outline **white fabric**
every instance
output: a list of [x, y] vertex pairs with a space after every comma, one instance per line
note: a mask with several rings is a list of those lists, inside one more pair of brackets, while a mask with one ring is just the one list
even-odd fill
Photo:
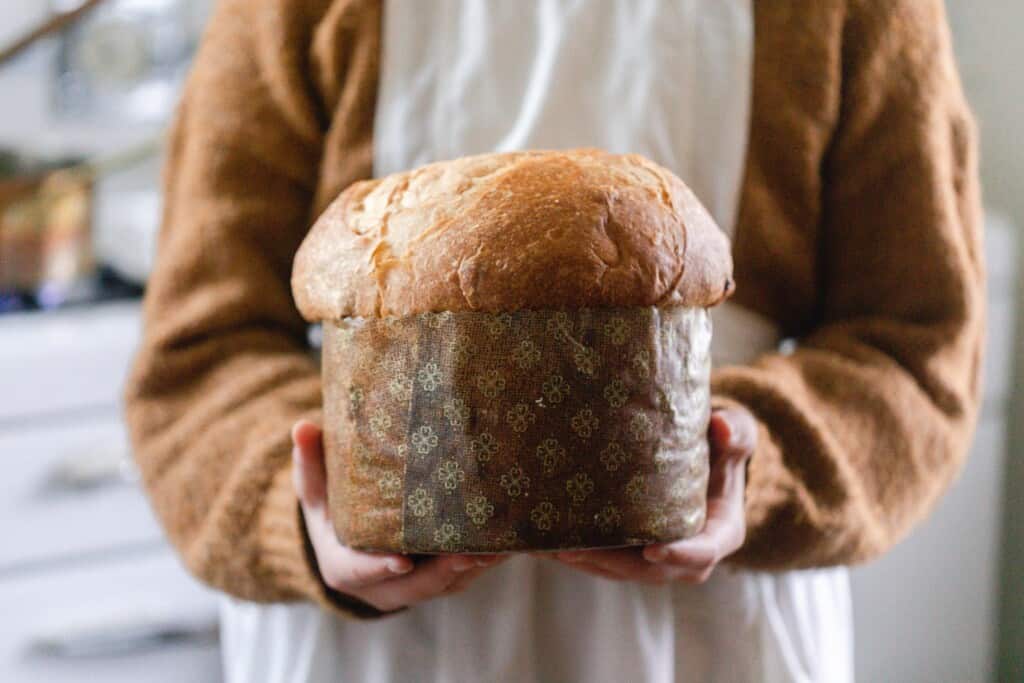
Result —
[[[380, 175], [436, 160], [497, 150], [591, 146], [646, 155], [674, 170], [692, 187], [724, 229], [733, 232], [747, 141], [753, 46], [752, 0], [417, 0], [386, 0], [381, 81], [375, 126], [375, 172]], [[226, 676], [229, 681], [438, 681], [591, 681], [780, 681], [852, 681], [852, 622], [847, 572], [843, 569], [765, 574], [719, 568], [705, 586], [646, 586], [595, 579], [553, 562], [519, 555], [485, 575], [463, 594], [430, 602], [393, 617], [369, 623], [339, 619], [308, 605], [256, 605], [225, 598], [222, 625]], [[745, 362], [779, 342], [775, 326], [749, 311], [731, 306], [715, 317], [716, 362]]]

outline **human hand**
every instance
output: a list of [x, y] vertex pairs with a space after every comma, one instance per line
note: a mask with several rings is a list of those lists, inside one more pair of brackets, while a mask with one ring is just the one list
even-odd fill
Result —
[[323, 581], [332, 589], [357, 599], [381, 611], [391, 611], [422, 602], [438, 596], [454, 594], [464, 589], [486, 569], [504, 560], [504, 556], [486, 555], [447, 555], [432, 557], [418, 563], [408, 556], [399, 554], [362, 552], [343, 545], [337, 538], [326, 507], [326, 475], [322, 445], [322, 431], [314, 423], [302, 420], [292, 428], [293, 454], [293, 478], [306, 526]]
[[710, 467], [707, 506], [707, 519], [703, 530], [695, 536], [678, 541], [635, 548], [562, 552], [554, 554], [556, 559], [584, 572], [610, 579], [658, 584], [675, 581], [702, 583], [708, 579], [719, 562], [740, 548], [744, 540], [746, 531], [744, 506], [745, 466], [756, 446], [757, 428], [755, 419], [745, 408], [732, 407], [713, 412], [709, 425]]

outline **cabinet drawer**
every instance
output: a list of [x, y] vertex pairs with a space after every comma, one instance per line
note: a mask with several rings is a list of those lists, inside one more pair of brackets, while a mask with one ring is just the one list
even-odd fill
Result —
[[0, 317], [0, 374], [3, 390], [0, 394], [0, 422], [57, 414], [119, 403], [126, 373], [139, 338], [139, 305], [133, 302], [104, 305], [67, 311], [18, 314]]
[[38, 571], [0, 581], [0, 679], [25, 683], [53, 683], [89, 681], [143, 683], [169, 681], [220, 681], [216, 596], [187, 576], [169, 552], [158, 552], [146, 557], [90, 563], [58, 571]]
[[112, 409], [106, 416], [0, 431], [0, 459], [4, 464], [4, 476], [0, 478], [0, 576], [19, 566], [142, 544], [158, 545], [162, 536], [145, 497], [133, 479], [124, 428]]

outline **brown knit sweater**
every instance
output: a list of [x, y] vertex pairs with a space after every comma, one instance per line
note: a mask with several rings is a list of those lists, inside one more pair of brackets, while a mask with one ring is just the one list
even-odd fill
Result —
[[[859, 562], [884, 552], [924, 516], [961, 466], [977, 411], [983, 287], [974, 128], [958, 82], [940, 0], [771, 1], [754, 3], [756, 43], [750, 147], [734, 248], [737, 301], [774, 319], [799, 343], [792, 355], [766, 354], [751, 366], [722, 368], [712, 379], [718, 403], [742, 403], [760, 420], [760, 443], [750, 465], [747, 493], [748, 541], [732, 561], [747, 567], [779, 569]], [[145, 299], [145, 335], [127, 389], [127, 417], [137, 459], [156, 511], [190, 571], [215, 587], [251, 600], [309, 599], [328, 606], [367, 615], [325, 589], [309, 556], [290, 478], [289, 427], [299, 418], [320, 416], [320, 380], [288, 288], [291, 260], [311, 221], [342, 188], [371, 174], [372, 129], [381, 47], [380, 0], [222, 0], [206, 34], [174, 128], [166, 177], [166, 205], [157, 264]]]

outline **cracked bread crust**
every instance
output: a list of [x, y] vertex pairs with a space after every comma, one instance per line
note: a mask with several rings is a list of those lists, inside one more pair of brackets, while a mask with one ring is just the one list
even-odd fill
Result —
[[730, 243], [692, 192], [671, 172], [639, 155], [615, 155], [593, 149], [488, 154], [435, 163], [414, 170], [352, 184], [322, 213], [296, 254], [291, 284], [298, 309], [308, 321], [332, 320], [350, 316], [377, 317], [410, 315], [430, 311], [504, 311], [531, 309], [668, 305], [711, 307], [731, 295], [733, 288]]

